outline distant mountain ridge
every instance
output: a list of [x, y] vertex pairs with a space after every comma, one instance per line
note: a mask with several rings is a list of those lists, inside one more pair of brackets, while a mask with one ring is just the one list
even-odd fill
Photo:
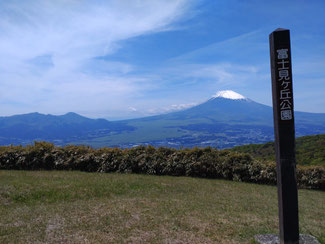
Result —
[[[35, 140], [44, 140], [53, 142], [58, 145], [73, 144], [83, 144], [95, 147], [111, 146], [124, 147], [132, 147], [140, 144], [158, 146], [181, 147], [210, 146], [220, 148], [224, 148], [253, 143], [263, 143], [273, 140], [273, 112], [272, 107], [261, 104], [232, 91], [221, 91], [205, 102], [196, 106], [176, 112], [148, 117], [111, 122], [104, 119], [90, 119], [74, 113], [68, 113], [62, 116], [46, 115], [36, 113], [6, 117], [0, 117], [0, 144], [4, 145], [13, 144], [27, 144]], [[300, 112], [295, 112], [296, 136], [301, 136], [325, 133], [325, 114], [320, 114]]]
[[38, 113], [33, 113], [18, 115], [7, 117], [0, 117], [0, 142], [2, 145], [7, 144], [27, 144], [35, 140], [41, 140], [52, 141], [63, 145], [76, 138], [87, 138], [90, 136], [97, 136], [103, 133], [119, 132], [124, 131], [129, 131], [133, 129], [132, 127], [113, 122], [110, 122], [104, 119], [91, 119], [72, 112], [67, 113], [67, 114], [55, 116], [50, 114], [46, 115]]

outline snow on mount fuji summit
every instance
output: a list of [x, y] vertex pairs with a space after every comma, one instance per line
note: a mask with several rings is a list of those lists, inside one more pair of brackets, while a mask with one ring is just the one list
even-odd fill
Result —
[[248, 99], [242, 95], [231, 90], [223, 90], [218, 92], [213, 96], [211, 97], [216, 98], [220, 97], [223, 98], [236, 100], [243, 99]]

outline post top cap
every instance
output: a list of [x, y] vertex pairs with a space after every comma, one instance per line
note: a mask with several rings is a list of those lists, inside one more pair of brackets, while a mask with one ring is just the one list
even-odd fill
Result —
[[290, 29], [281, 28], [277, 28], [274, 32], [284, 31], [288, 31]]

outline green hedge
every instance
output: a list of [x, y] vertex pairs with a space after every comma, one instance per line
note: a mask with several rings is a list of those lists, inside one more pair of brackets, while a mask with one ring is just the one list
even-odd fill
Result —
[[[207, 178], [218, 178], [236, 181], [251, 182], [265, 184], [276, 184], [276, 166], [274, 162], [261, 162], [252, 158], [249, 154], [243, 153], [239, 153], [225, 150], [221, 151], [209, 147], [205, 148], [182, 149], [180, 150], [163, 147], [157, 148], [150, 146], [139, 146], [131, 149], [107, 148], [95, 149], [84, 146], [75, 146], [55, 147], [53, 144], [45, 142], [36, 142], [31, 146], [5, 146], [0, 147], [0, 169], [31, 170], [77, 170], [91, 172], [109, 172], [134, 173], [158, 175], [187, 176]], [[297, 173], [298, 186], [301, 188], [308, 188], [325, 190], [325, 172], [324, 168], [315, 166], [307, 166], [309, 167], [297, 166]]]

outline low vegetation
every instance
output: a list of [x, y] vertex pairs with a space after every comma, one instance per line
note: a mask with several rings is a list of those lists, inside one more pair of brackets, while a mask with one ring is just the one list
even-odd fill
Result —
[[[35, 142], [34, 146], [18, 146], [0, 147], [0, 169], [19, 170], [77, 170], [89, 172], [106, 172], [135, 173], [156, 175], [185, 176], [208, 178], [214, 179], [215, 178], [264, 184], [276, 184], [276, 167], [274, 162], [261, 162], [252, 158], [249, 154], [229, 151], [221, 151], [209, 147], [205, 148], [184, 149], [180, 150], [162, 147], [158, 148], [141, 146], [129, 149], [108, 148], [94, 149], [83, 146], [75, 146], [55, 147], [53, 144], [45, 142]], [[325, 168], [317, 166], [297, 166], [297, 176], [298, 184], [299, 188], [325, 189]]]
[[[0, 170], [0, 243], [139, 243], [233, 243], [253, 243], [254, 234], [278, 233], [278, 218], [277, 195], [276, 187], [272, 186], [211, 179], [203, 179], [188, 177], [154, 176], [137, 174], [95, 173], [89, 173], [73, 171], [30, 171]], [[323, 244], [325, 244], [325, 195], [324, 191], [305, 190], [299, 189], [299, 209], [300, 233], [313, 235]]]

